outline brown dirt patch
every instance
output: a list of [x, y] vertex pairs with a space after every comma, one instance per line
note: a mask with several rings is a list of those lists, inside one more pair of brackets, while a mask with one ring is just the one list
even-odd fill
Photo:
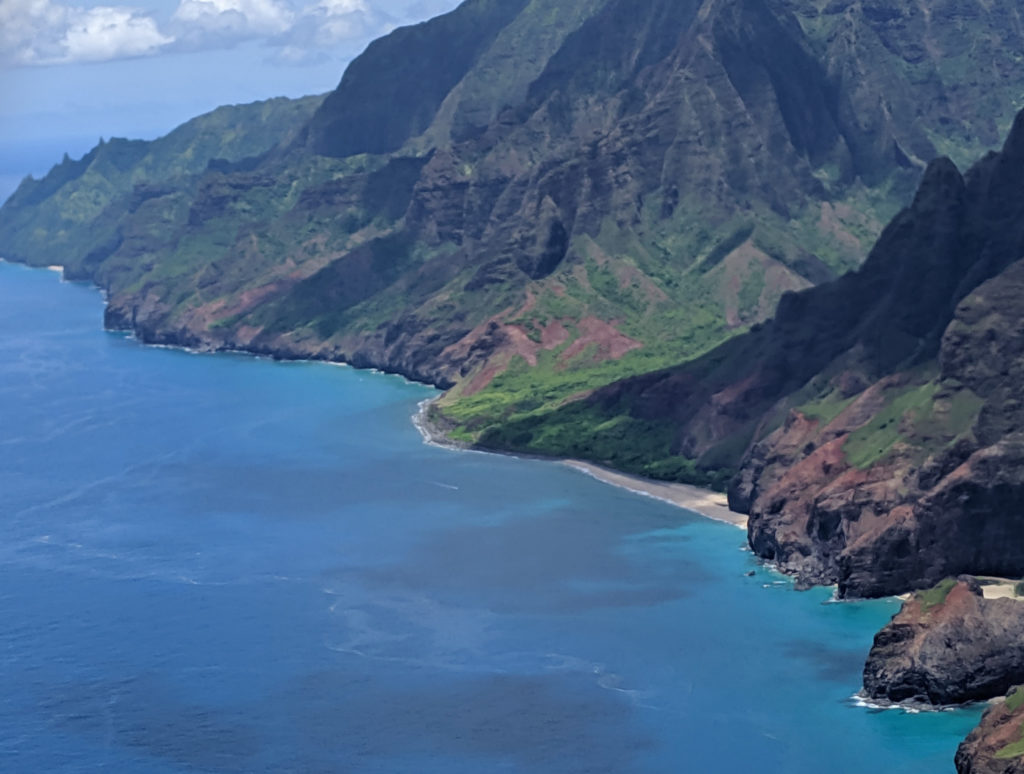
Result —
[[613, 325], [594, 317], [586, 317], [577, 324], [580, 335], [559, 357], [560, 363], [567, 363], [593, 345], [596, 345], [595, 362], [619, 359], [629, 352], [642, 347], [642, 343], [631, 338], [622, 333]]
[[546, 350], [552, 350], [557, 348], [570, 339], [570, 333], [561, 321], [556, 320], [545, 326], [542, 332], [541, 347]]

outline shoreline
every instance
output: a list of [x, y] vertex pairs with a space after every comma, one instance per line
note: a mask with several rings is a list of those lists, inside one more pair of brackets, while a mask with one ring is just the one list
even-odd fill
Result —
[[687, 484], [654, 480], [619, 471], [594, 463], [576, 459], [556, 458], [481, 449], [449, 440], [441, 428], [430, 422], [427, 416], [430, 406], [439, 399], [435, 397], [422, 401], [411, 420], [427, 444], [453, 450], [503, 454], [524, 459], [536, 459], [561, 464], [606, 484], [673, 505], [698, 514], [708, 519], [733, 526], [746, 531], [748, 516], [729, 510], [725, 494]]
[[[729, 510], [725, 494], [692, 485], [649, 479], [620, 471], [587, 461], [483, 449], [453, 441], [447, 437], [443, 429], [432, 424], [427, 417], [429, 407], [441, 397], [437, 396], [421, 401], [416, 412], [412, 417], [412, 422], [426, 443], [448, 449], [491, 454], [503, 454], [524, 459], [535, 459], [561, 464], [609, 485], [676, 506], [712, 520], [746, 530], [749, 517]], [[142, 345], [181, 351], [192, 354], [237, 354], [261, 359], [269, 355], [245, 350], [230, 349], [214, 350], [199, 349], [176, 343], [146, 342], [139, 340]], [[353, 367], [350, 363], [325, 359], [319, 360], [304, 358], [279, 358], [293, 362], [323, 363], [343, 367]], [[63, 266], [49, 265], [44, 267], [29, 267], [59, 273], [64, 282]], [[411, 382], [410, 376], [402, 374], [394, 374]], [[387, 374], [376, 367], [367, 370]], [[133, 330], [126, 333], [138, 340]], [[0, 262], [10, 263], [1, 257]], [[280, 359], [271, 355], [270, 359]]]
[[573, 459], [563, 459], [558, 462], [593, 478], [613, 486], [647, 497], [671, 504], [696, 513], [706, 518], [733, 526], [747, 531], [748, 516], [729, 510], [726, 494], [686, 484], [654, 480], [628, 474], [585, 461]]

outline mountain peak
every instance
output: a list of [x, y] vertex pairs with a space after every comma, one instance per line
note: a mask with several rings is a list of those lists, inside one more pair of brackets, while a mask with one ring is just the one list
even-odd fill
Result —
[[1017, 115], [1003, 149], [1003, 155], [1016, 158], [1024, 156], [1024, 109], [1017, 114]]
[[961, 197], [966, 191], [966, 186], [963, 176], [953, 161], [947, 157], [940, 157], [929, 163], [924, 173], [913, 203], [913, 209], [917, 211], [929, 211], [942, 204]]

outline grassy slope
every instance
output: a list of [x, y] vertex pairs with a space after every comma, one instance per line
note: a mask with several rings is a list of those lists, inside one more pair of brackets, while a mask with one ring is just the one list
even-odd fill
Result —
[[[1022, 722], [1019, 731], [1019, 738], [1017, 741], [1007, 745], [998, 751], [995, 756], [997, 759], [1006, 760], [1017, 758], [1024, 755], [1024, 722]], [[1007, 711], [1011, 713], [1016, 713], [1024, 704], [1024, 687], [1017, 687], [1013, 692], [1008, 695], [1005, 705]]]

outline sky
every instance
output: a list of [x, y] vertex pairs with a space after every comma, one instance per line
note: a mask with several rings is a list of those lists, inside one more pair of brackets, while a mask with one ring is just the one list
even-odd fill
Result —
[[295, 97], [326, 92], [336, 87], [347, 63], [375, 38], [405, 24], [416, 23], [454, 8], [460, 0], [139, 0], [92, 2], [85, 0], [0, 0], [0, 202], [26, 174], [43, 175], [66, 152], [77, 159], [104, 137], [157, 138], [188, 119], [224, 104], [237, 104], [279, 96]]

